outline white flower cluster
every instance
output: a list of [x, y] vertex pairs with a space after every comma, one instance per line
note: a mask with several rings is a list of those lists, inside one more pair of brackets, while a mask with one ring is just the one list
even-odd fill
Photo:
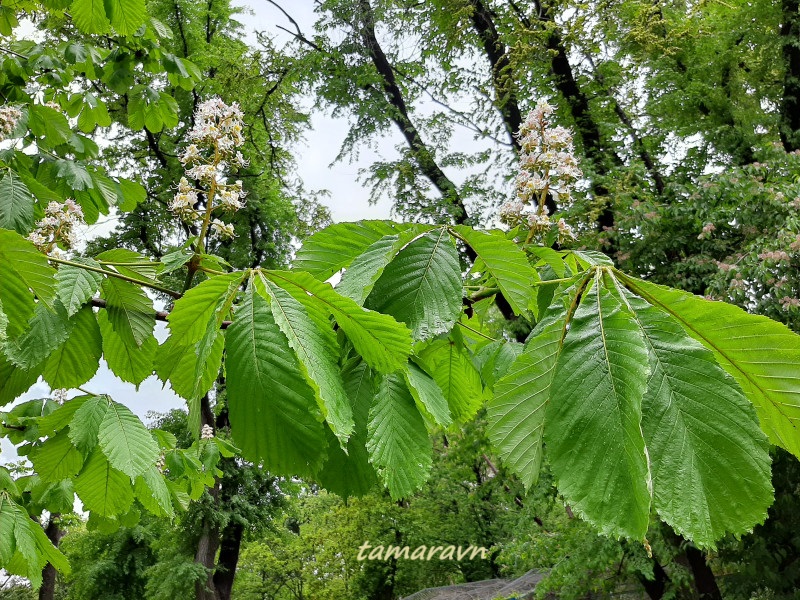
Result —
[[67, 396], [68, 390], [66, 389], [55, 389], [51, 391], [51, 398], [59, 404], [63, 404], [67, 400]]
[[573, 230], [562, 218], [555, 222], [551, 219], [546, 204], [548, 193], [562, 205], [570, 199], [570, 185], [582, 175], [575, 158], [572, 137], [569, 130], [561, 126], [550, 127], [549, 119], [555, 109], [545, 101], [539, 101], [520, 129], [519, 138], [521, 147], [520, 160], [520, 170], [516, 180], [517, 198], [500, 205], [499, 216], [501, 221], [513, 227], [520, 225], [527, 227], [532, 235], [541, 235], [556, 225], [559, 243], [576, 237]]
[[21, 111], [11, 106], [2, 106], [0, 109], [0, 141], [7, 139], [15, 131], [18, 121], [21, 119], [22, 115]]
[[202, 426], [200, 438], [203, 439], [214, 439], [214, 430], [209, 424], [205, 424]]
[[[231, 213], [243, 209], [245, 193], [240, 179], [231, 184], [226, 183], [225, 172], [230, 169], [236, 170], [249, 164], [238, 149], [244, 144], [243, 129], [243, 114], [236, 102], [229, 106], [218, 98], [213, 98], [200, 104], [195, 114], [195, 124], [188, 135], [191, 142], [180, 158], [187, 176], [181, 178], [175, 196], [169, 204], [170, 210], [185, 221], [196, 221], [204, 218], [196, 209], [200, 193], [204, 194], [211, 205], [208, 214], [214, 210]], [[234, 227], [217, 219], [208, 222], [209, 231], [223, 238], [234, 237]], [[204, 189], [197, 189], [190, 184], [189, 180], [197, 181]]]
[[76, 226], [83, 224], [83, 213], [81, 208], [73, 199], [67, 199], [63, 204], [53, 201], [49, 203], [45, 210], [45, 217], [38, 222], [34, 231], [28, 235], [27, 239], [43, 252], [50, 252], [55, 245], [59, 244], [64, 247], [71, 248], [77, 244], [77, 237], [75, 231]]

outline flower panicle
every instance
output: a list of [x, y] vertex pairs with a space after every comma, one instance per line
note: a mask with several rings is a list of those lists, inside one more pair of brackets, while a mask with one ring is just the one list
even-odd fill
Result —
[[84, 223], [84, 215], [81, 207], [72, 199], [68, 198], [62, 203], [50, 201], [45, 209], [45, 215], [36, 225], [35, 229], [27, 237], [39, 250], [45, 253], [51, 253], [58, 245], [67, 249], [74, 248], [78, 243], [76, 228]]

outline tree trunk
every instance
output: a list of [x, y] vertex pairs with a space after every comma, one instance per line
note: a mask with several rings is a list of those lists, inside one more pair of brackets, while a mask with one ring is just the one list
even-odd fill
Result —
[[792, 152], [800, 149], [800, 0], [782, 0], [782, 22], [780, 33], [783, 40], [784, 77], [783, 94], [780, 105], [780, 138], [786, 152]]
[[693, 574], [695, 587], [699, 595], [700, 600], [722, 600], [722, 595], [716, 581], [715, 575], [707, 563], [705, 553], [690, 544], [686, 546], [685, 554]]
[[[198, 580], [195, 585], [197, 600], [218, 600], [214, 580], [216, 555], [220, 544], [220, 532], [218, 526], [213, 524], [213, 520], [206, 516], [203, 520], [201, 536], [198, 541], [194, 562], [205, 567], [207, 574], [206, 580]], [[201, 417], [201, 426], [206, 425], [214, 427], [215, 423], [214, 414], [207, 394], [202, 397], [200, 405]], [[218, 507], [221, 487], [221, 480], [215, 477], [215, 485], [207, 491], [211, 495], [214, 511]]]
[[224, 529], [222, 533], [216, 570], [213, 577], [213, 581], [217, 596], [217, 600], [230, 600], [238, 562], [243, 532], [243, 526], [237, 522], [231, 522]]
[[[39, 600], [53, 600], [55, 594], [56, 584], [56, 569], [49, 563], [43, 568], [42, 575], [42, 584], [39, 590]], [[60, 513], [51, 513], [49, 521], [45, 533], [48, 539], [57, 547], [66, 532], [59, 527]]]

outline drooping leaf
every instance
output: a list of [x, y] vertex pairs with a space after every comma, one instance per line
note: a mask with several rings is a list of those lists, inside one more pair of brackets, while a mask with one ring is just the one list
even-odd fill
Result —
[[124, 36], [132, 34], [138, 30], [140, 26], [144, 24], [148, 17], [144, 0], [105, 0], [105, 6], [109, 20], [114, 28], [119, 34]]
[[42, 417], [38, 421], [38, 428], [41, 435], [50, 435], [55, 432], [60, 430], [69, 425], [76, 411], [87, 401], [94, 396], [85, 395], [69, 399], [62, 405], [52, 412]]
[[86, 455], [98, 445], [98, 434], [109, 408], [109, 399], [104, 396], [94, 396], [82, 402], [75, 412], [70, 422], [69, 436], [76, 448]]
[[648, 527], [650, 508], [650, 476], [641, 429], [641, 405], [649, 373], [648, 352], [638, 326], [630, 314], [597, 280], [584, 294], [571, 322], [555, 367], [549, 401], [545, 413], [546, 426], [544, 433], [551, 465], [561, 493], [574, 509], [607, 534], [643, 539]]
[[474, 362], [480, 373], [485, 386], [490, 388], [494, 386], [496, 382], [506, 374], [514, 362], [522, 352], [524, 345], [514, 342], [499, 341], [489, 343], [478, 350], [475, 355]]
[[0, 352], [0, 406], [3, 406], [15, 400], [32, 386], [37, 380], [43, 368], [42, 364], [32, 369], [28, 370], [19, 367], [9, 360]]
[[441, 389], [433, 378], [411, 361], [403, 373], [409, 390], [414, 398], [433, 419], [437, 423], [443, 427], [449, 426], [452, 422], [448, 402]]
[[341, 374], [335, 360], [330, 351], [330, 345], [325, 338], [326, 333], [309, 315], [303, 305], [286, 291], [268, 280], [263, 280], [263, 293], [270, 299], [270, 309], [275, 322], [286, 337], [291, 348], [297, 356], [301, 371], [314, 391], [321, 410], [340, 442], [344, 443], [352, 431], [353, 425], [352, 411], [344, 389]]
[[[61, 265], [58, 270], [57, 279], [58, 284], [56, 293], [58, 298], [66, 309], [69, 316], [73, 315], [98, 291], [103, 280], [102, 274], [70, 265]], [[77, 257], [71, 261], [96, 268], [101, 268], [98, 262], [88, 258]]]
[[102, 338], [102, 345], [104, 358], [110, 370], [118, 377], [124, 381], [131, 383], [137, 386], [153, 373], [155, 356], [158, 347], [158, 343], [154, 335], [150, 336], [139, 346], [125, 344], [122, 338], [112, 327], [105, 311], [101, 311], [96, 315]]
[[338, 294], [326, 283], [318, 281], [308, 274], [301, 272], [269, 271], [266, 276], [283, 288], [295, 287], [303, 294], [312, 296], [319, 304], [322, 309], [334, 316], [338, 325], [345, 332], [355, 348], [371, 368], [384, 373], [390, 373], [404, 367], [411, 350], [411, 335], [407, 328], [389, 316], [364, 309], [351, 299]]
[[325, 280], [338, 271], [349, 266], [353, 259], [360, 255], [372, 244], [386, 235], [394, 235], [409, 227], [409, 225], [383, 221], [370, 221], [338, 223], [317, 232], [304, 241], [293, 263], [293, 269], [306, 271], [321, 280]]
[[102, 343], [100, 331], [95, 315], [90, 306], [85, 306], [70, 318], [69, 336], [50, 356], [46, 362], [43, 374], [45, 381], [54, 389], [66, 389], [77, 388], [91, 379], [98, 370], [102, 351]]
[[376, 488], [378, 480], [375, 470], [370, 463], [366, 447], [369, 412], [375, 396], [376, 389], [373, 372], [369, 368], [367, 364], [357, 357], [346, 362], [342, 372], [345, 388], [352, 405], [354, 421], [354, 431], [347, 443], [347, 455], [342, 449], [330, 429], [326, 428], [328, 440], [328, 457], [322, 469], [317, 475], [317, 479], [323, 487], [343, 497], [354, 496], [361, 496]]
[[537, 278], [534, 270], [530, 265], [524, 252], [513, 241], [506, 239], [503, 234], [497, 235], [488, 232], [475, 230], [470, 227], [462, 225], [453, 228], [458, 234], [475, 252], [485, 265], [488, 272], [495, 280], [504, 297], [517, 315], [525, 314], [535, 298], [535, 289], [533, 285]]
[[75, 480], [75, 490], [85, 509], [93, 512], [102, 517], [112, 517], [126, 513], [130, 508], [134, 498], [133, 489], [129, 476], [113, 468], [99, 447], [96, 447], [89, 456], [83, 468]]
[[50, 267], [46, 257], [31, 243], [13, 231], [0, 229], [0, 300], [3, 306], [3, 311], [8, 318], [7, 333], [9, 337], [16, 337], [25, 329], [28, 321], [33, 314], [35, 305], [34, 296], [48, 307], [52, 307], [52, 300], [56, 292], [55, 270]]
[[766, 317], [749, 314], [735, 306], [721, 302], [710, 302], [688, 293], [645, 282], [619, 273], [618, 277], [628, 288], [651, 304], [673, 316], [689, 334], [711, 351], [722, 368], [732, 375], [755, 407], [762, 429], [773, 443], [800, 457], [800, 372], [797, 367], [800, 362], [800, 337], [781, 324]]
[[134, 415], [125, 405], [111, 401], [98, 430], [98, 442], [109, 462], [114, 468], [126, 474], [133, 480], [155, 464], [159, 455], [159, 448], [152, 436], [136, 415]]
[[227, 398], [233, 438], [245, 457], [255, 461], [264, 461], [265, 467], [274, 473], [291, 474], [312, 474], [322, 461], [325, 439], [324, 431], [314, 394], [300, 371], [300, 365], [286, 337], [277, 325], [267, 302], [249, 286], [243, 304], [237, 310], [232, 324], [226, 331], [226, 350]]
[[109, 321], [113, 329], [121, 338], [125, 344], [140, 347], [146, 340], [152, 336], [155, 324], [155, 312], [151, 301], [141, 287], [114, 277], [108, 277], [103, 281], [102, 290], [107, 303], [106, 309]]
[[41, 303], [37, 303], [33, 316], [27, 325], [27, 329], [22, 335], [15, 339], [8, 340], [6, 346], [6, 353], [9, 359], [23, 369], [31, 369], [40, 365], [62, 345], [70, 334], [74, 321], [70, 321], [64, 308], [60, 301], [56, 301], [53, 307], [48, 307]]
[[426, 369], [441, 389], [447, 401], [453, 422], [462, 423], [473, 417], [481, 406], [483, 390], [479, 374], [460, 346], [450, 339], [433, 341], [420, 355]]
[[0, 180], [0, 228], [13, 230], [25, 236], [33, 226], [34, 218], [34, 198], [22, 180], [9, 170]]
[[33, 464], [35, 471], [44, 482], [53, 482], [72, 477], [80, 471], [83, 464], [83, 457], [72, 443], [66, 430], [62, 430], [58, 434], [32, 449], [28, 456]]
[[426, 480], [432, 463], [432, 444], [425, 427], [424, 421], [402, 376], [397, 373], [383, 377], [369, 415], [367, 448], [371, 461], [378, 471], [379, 475], [387, 486], [393, 499], [398, 499], [410, 494]]
[[460, 315], [462, 304], [461, 272], [457, 253], [446, 229], [440, 229], [427, 233], [406, 246], [384, 270], [367, 299], [365, 306], [390, 315], [407, 325], [416, 339], [427, 339], [450, 330]]
[[554, 312], [547, 316], [538, 325], [525, 350], [513, 363], [508, 371], [494, 386], [494, 394], [487, 404], [488, 436], [504, 462], [522, 481], [528, 490], [537, 482], [542, 460], [542, 444], [546, 409], [551, 393], [551, 386], [565, 328], [565, 315]]
[[727, 533], [742, 534], [765, 519], [772, 497], [770, 461], [766, 436], [759, 428], [754, 408], [747, 400], [735, 380], [718, 365], [712, 353], [687, 334], [676, 321], [660, 310], [631, 295], [625, 299], [635, 314], [648, 348], [651, 372], [642, 406], [642, 428], [653, 479], [654, 505], [660, 516], [677, 531], [702, 546], [711, 546]]
[[110, 32], [110, 22], [107, 16], [105, 8], [104, 0], [74, 0], [71, 6], [70, 12], [76, 25], [85, 33], [94, 34], [100, 34]]
[[169, 489], [163, 476], [154, 465], [148, 468], [143, 474], [137, 477], [134, 486], [134, 490], [136, 498], [148, 511], [158, 516], [172, 516], [174, 512]]

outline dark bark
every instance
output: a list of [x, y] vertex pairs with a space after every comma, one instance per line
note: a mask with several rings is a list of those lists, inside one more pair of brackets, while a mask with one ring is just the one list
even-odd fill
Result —
[[648, 596], [652, 600], [660, 600], [664, 596], [669, 578], [662, 566], [657, 559], [653, 558], [653, 568], [654, 580], [649, 580], [639, 573], [638, 577]]
[[[205, 580], [198, 580], [195, 585], [196, 595], [196, 600], [218, 600], [214, 580], [216, 555], [220, 544], [220, 534], [219, 527], [206, 516], [202, 523], [200, 537], [198, 541], [195, 556], [195, 563], [201, 564], [207, 570], [207, 576]], [[208, 425], [214, 428], [215, 422], [213, 411], [207, 394], [201, 400], [201, 425]], [[216, 477], [214, 487], [208, 489], [214, 508], [218, 507], [222, 481]]]
[[[56, 584], [56, 569], [49, 563], [42, 569], [42, 584], [39, 590], [38, 600], [53, 600], [55, 594]], [[44, 533], [54, 546], [58, 547], [60, 541], [66, 533], [59, 525], [60, 513], [52, 513]]]
[[213, 581], [216, 591], [218, 600], [230, 600], [240, 552], [242, 538], [244, 530], [240, 522], [230, 522], [224, 529], [222, 533], [216, 570], [214, 574]]
[[800, 149], [800, 0], [782, 0], [782, 22], [780, 33], [783, 43], [784, 74], [783, 93], [780, 106], [780, 138], [786, 152], [792, 152]]
[[694, 546], [687, 544], [685, 554], [693, 575], [695, 587], [698, 593], [700, 600], [722, 600], [722, 595], [717, 583], [716, 578], [706, 560], [706, 554]]
[[405, 139], [413, 157], [422, 174], [429, 179], [452, 209], [452, 216], [455, 223], [460, 224], [466, 223], [469, 217], [457, 187], [445, 174], [435, 160], [433, 154], [424, 141], [410, 117], [404, 96], [396, 80], [395, 73], [376, 36], [374, 13], [369, 0], [358, 0], [359, 16], [358, 31], [365, 49], [381, 78], [383, 90], [391, 109], [391, 119], [397, 125]]

